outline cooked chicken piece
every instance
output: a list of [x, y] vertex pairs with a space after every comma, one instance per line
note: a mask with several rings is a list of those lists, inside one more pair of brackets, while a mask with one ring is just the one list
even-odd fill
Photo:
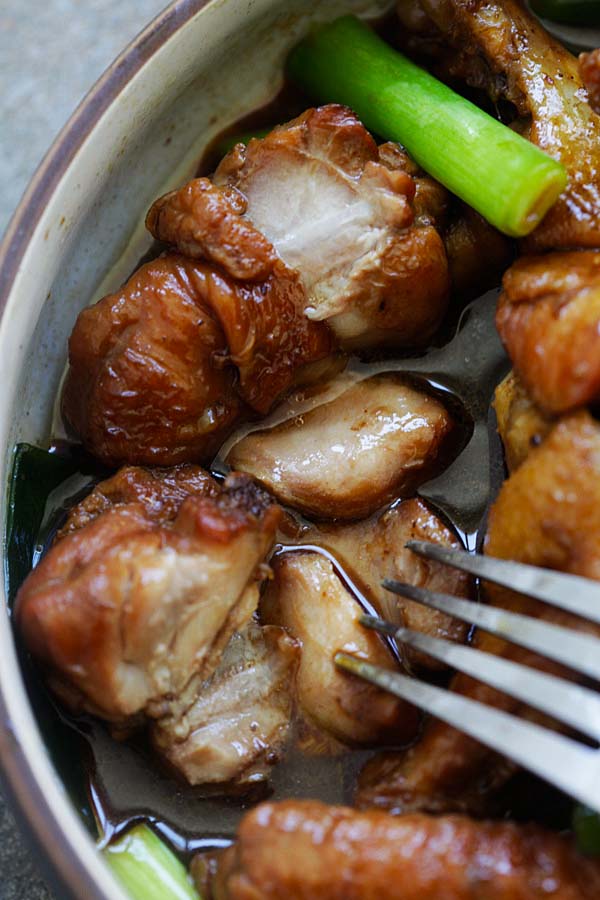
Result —
[[596, 113], [600, 113], [600, 49], [596, 49], [588, 53], [583, 53], [579, 55], [579, 68], [581, 76], [588, 93], [588, 99], [592, 108]]
[[443, 235], [449, 266], [453, 294], [464, 302], [479, 296], [499, 283], [501, 276], [513, 258], [512, 244], [469, 206], [463, 206], [452, 218]]
[[[558, 422], [539, 447], [534, 449], [504, 484], [490, 514], [486, 551], [488, 555], [554, 569], [600, 580], [600, 425], [584, 411]], [[478, 812], [485, 808], [491, 793], [503, 783], [516, 767], [475, 741], [439, 721], [432, 720], [419, 743], [404, 755], [390, 754], [367, 765], [361, 776], [359, 798], [360, 805], [378, 805], [396, 811], [419, 808], [430, 811], [467, 809]], [[489, 598], [495, 606], [579, 629], [594, 627], [567, 613], [540, 603], [531, 598], [489, 585]], [[452, 689], [465, 696], [513, 713], [520, 713], [531, 719], [542, 720], [542, 715], [526, 709], [516, 700], [464, 675], [457, 674], [452, 683]], [[552, 673], [572, 677], [558, 666], [529, 651], [483, 632], [476, 632], [474, 643], [477, 648]]]
[[549, 414], [557, 414], [597, 400], [600, 395], [600, 252], [582, 251], [521, 258], [508, 270], [503, 280], [504, 290], [499, 301], [496, 319], [498, 330], [516, 371], [533, 401]]
[[181, 716], [160, 719], [152, 728], [153, 743], [164, 758], [192, 784], [222, 783], [251, 784], [268, 779], [271, 768], [278, 762], [287, 739], [291, 720], [294, 691], [294, 682], [299, 652], [298, 645], [281, 629], [250, 624], [244, 631], [233, 635], [224, 651], [218, 668], [209, 680], [193, 687], [194, 701]]
[[[395, 623], [429, 635], [455, 641], [463, 641], [466, 637], [468, 626], [444, 614], [385, 590], [380, 583], [386, 578], [399, 580], [434, 591], [467, 597], [471, 594], [471, 580], [464, 573], [418, 557], [405, 547], [408, 540], [424, 540], [454, 547], [462, 546], [451, 530], [419, 499], [414, 498], [401, 502], [379, 516], [350, 525], [322, 525], [303, 534], [303, 542], [320, 545], [328, 549], [384, 618]], [[412, 664], [424, 669], [441, 669], [444, 665], [421, 653], [406, 647], [406, 658]]]
[[[419, 814], [395, 818], [377, 811], [363, 813], [349, 808], [329, 806], [316, 801], [291, 800], [278, 803], [263, 803], [245, 815], [240, 824], [236, 843], [219, 855], [210, 891], [214, 900], [371, 900], [547, 900], [595, 900], [600, 894], [600, 862], [580, 855], [570, 839], [535, 826], [523, 826], [508, 822], [477, 822], [461, 816], [434, 818]], [[192, 866], [192, 874], [205, 869], [201, 857]]]
[[232, 277], [241, 280], [265, 280], [274, 271], [277, 255], [272, 245], [243, 215], [247, 207], [245, 197], [234, 188], [221, 190], [206, 178], [198, 178], [156, 200], [146, 217], [146, 227], [158, 241], [174, 245], [184, 256], [199, 259], [205, 259], [219, 265]]
[[381, 345], [402, 346], [425, 343], [436, 328], [446, 308], [449, 290], [448, 267], [443, 243], [432, 222], [418, 215], [414, 223], [411, 205], [415, 191], [414, 179], [403, 169], [405, 154], [396, 154], [391, 144], [380, 148], [350, 110], [334, 104], [307, 111], [292, 122], [274, 129], [266, 138], [237, 145], [218, 167], [213, 180], [219, 187], [238, 188], [247, 200], [246, 218], [269, 239], [284, 262], [300, 273], [306, 292], [306, 315], [313, 321], [328, 321], [338, 338], [351, 348]]
[[89, 524], [110, 509], [135, 503], [141, 506], [146, 517], [162, 524], [174, 521], [184, 500], [193, 493], [217, 497], [221, 491], [220, 485], [207, 471], [196, 465], [183, 464], [168, 469], [135, 467], [131, 466], [121, 468], [115, 475], [97, 484], [88, 495], [70, 509], [66, 521], [56, 536], [57, 540]]
[[448, 193], [439, 183], [423, 172], [400, 145], [391, 142], [379, 146], [380, 159], [390, 167], [403, 170], [414, 179], [416, 189], [413, 204], [416, 227], [434, 226], [443, 239], [447, 257], [452, 293], [463, 302], [480, 295], [486, 290], [498, 284], [501, 274], [508, 266], [513, 256], [512, 243], [471, 208], [454, 200], [450, 206]]
[[493, 405], [496, 413], [498, 429], [504, 447], [506, 463], [510, 472], [514, 471], [527, 457], [533, 448], [539, 445], [552, 427], [554, 421], [543, 414], [539, 408], [533, 403], [514, 371], [511, 371], [496, 388]]
[[282, 626], [301, 644], [302, 649], [297, 681], [297, 697], [299, 708], [309, 725], [332, 735], [344, 744], [375, 744], [384, 742], [405, 743], [415, 737], [421, 716], [414, 707], [371, 685], [342, 672], [335, 666], [334, 657], [337, 651], [348, 651], [387, 669], [398, 669], [397, 664], [390, 650], [376, 634], [365, 629], [360, 624], [359, 619], [364, 610], [345, 587], [328, 559], [316, 553], [294, 552], [277, 557], [273, 563], [274, 581], [269, 584], [260, 606], [261, 621]]
[[331, 353], [331, 338], [325, 326], [308, 322], [302, 308], [304, 293], [297, 276], [277, 261], [275, 273], [262, 282], [237, 282], [220, 269], [179, 256], [167, 255], [141, 267], [121, 290], [80, 313], [69, 342], [69, 368], [63, 396], [63, 411], [67, 421], [81, 437], [87, 449], [106, 463], [130, 462], [167, 465], [185, 461], [209, 461], [239, 419], [244, 402], [262, 414], [292, 384], [300, 367]]
[[[252, 432], [235, 444], [229, 453], [228, 461], [234, 468], [248, 472], [264, 484], [281, 501], [307, 514], [326, 519], [352, 519], [365, 517], [400, 495], [411, 491], [431, 476], [437, 457], [452, 426], [450, 415], [438, 401], [403, 382], [401, 378], [391, 372], [355, 383], [333, 400], [314, 407], [311, 411], [265, 430]], [[323, 391], [331, 392], [330, 383]]]
[[217, 494], [213, 489], [190, 495], [181, 504], [176, 517], [162, 522], [148, 510], [147, 498], [114, 506], [58, 541], [30, 574], [18, 593], [16, 616], [28, 648], [46, 670], [52, 686], [71, 707], [84, 709], [120, 725], [134, 724], [144, 715], [154, 718], [173, 713], [173, 707], [193, 677], [207, 679], [215, 669], [229, 637], [251, 618], [258, 600], [256, 582], [262, 576], [261, 564], [272, 545], [281, 513], [244, 475], [231, 475]]
[[398, 7], [403, 24], [413, 29], [409, 50], [434, 57], [436, 69], [452, 80], [465, 80], [470, 86], [486, 91], [494, 102], [507, 99], [516, 109], [518, 127], [526, 137], [564, 165], [569, 175], [569, 186], [525, 244], [531, 250], [600, 246], [600, 117], [591, 109], [575, 57], [549, 35], [519, 0], [401, 0]]

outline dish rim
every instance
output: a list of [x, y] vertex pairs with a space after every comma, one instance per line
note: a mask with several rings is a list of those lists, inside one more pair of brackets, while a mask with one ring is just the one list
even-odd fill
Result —
[[[107, 68], [80, 102], [49, 148], [32, 177], [10, 220], [0, 244], [0, 327], [6, 327], [5, 312], [14, 281], [39, 219], [81, 147], [109, 107], [116, 101], [135, 75], [161, 48], [167, 41], [214, 0], [172, 0], [121, 52]], [[33, 765], [33, 756], [37, 749], [23, 723], [10, 714], [6, 697], [13, 681], [0, 681], [0, 773], [4, 794], [34, 849], [41, 852], [36, 860], [48, 882], [61, 899], [125, 900], [125, 894], [118, 889], [108, 869], [102, 870], [91, 840], [87, 839], [82, 829], [72, 834], [63, 815], [71, 804], [65, 792], [57, 806], [46, 796], [42, 782]], [[0, 613], [9, 619], [9, 628], [0, 630], [0, 654], [14, 658], [14, 640], [7, 608]], [[45, 762], [48, 779], [57, 780], [49, 757]], [[17, 661], [10, 674], [23, 683]]]

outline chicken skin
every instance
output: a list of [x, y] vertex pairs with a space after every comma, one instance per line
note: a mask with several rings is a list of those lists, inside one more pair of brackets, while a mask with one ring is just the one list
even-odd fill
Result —
[[[424, 540], [452, 547], [461, 547], [458, 538], [421, 499], [412, 498], [394, 505], [380, 515], [352, 524], [323, 524], [302, 534], [302, 542], [323, 546], [329, 550], [371, 602], [383, 618], [394, 623], [434, 637], [460, 642], [466, 639], [468, 626], [452, 617], [385, 590], [381, 583], [386, 578], [402, 581], [437, 592], [467, 597], [471, 594], [471, 580], [465, 573], [416, 556], [405, 547], [408, 540]], [[443, 664], [411, 648], [402, 648], [403, 657], [411, 666], [427, 670], [444, 668]]]
[[[289, 801], [263, 804], [246, 814], [239, 827], [236, 844], [221, 853], [209, 888], [212, 900], [391, 900], [547, 900], [550, 896], [564, 900], [595, 900], [600, 894], [600, 862], [580, 856], [569, 839], [533, 826], [522, 826], [507, 822], [477, 822], [458, 816], [434, 818], [419, 814], [395, 818], [379, 811], [358, 812], [349, 808], [329, 806], [315, 801]], [[192, 873], [206, 871], [201, 857], [192, 864]]]
[[274, 129], [266, 138], [237, 145], [223, 160], [214, 174], [215, 185], [239, 189], [247, 200], [246, 218], [269, 239], [284, 262], [299, 272], [306, 292], [306, 315], [313, 321], [326, 321], [346, 347], [422, 345], [433, 333], [446, 309], [449, 293], [449, 271], [443, 242], [435, 227], [435, 210], [423, 217], [427, 190], [445, 193], [429, 179], [421, 178], [421, 200], [413, 211], [416, 183], [406, 169], [406, 156], [389, 143], [379, 147], [350, 109], [334, 104], [308, 110], [295, 120]]
[[338, 396], [329, 401], [335, 385], [327, 384], [322, 389], [324, 402], [319, 405], [319, 394], [315, 392], [313, 409], [273, 427], [251, 433], [232, 446], [227, 461], [236, 469], [247, 472], [263, 484], [281, 501], [310, 516], [325, 519], [358, 519], [369, 515], [399, 496], [408, 493], [431, 476], [437, 458], [452, 427], [451, 417], [441, 403], [427, 394], [409, 386], [394, 373], [385, 373], [352, 384], [342, 376]]
[[576, 58], [548, 34], [536, 18], [517, 0], [402, 0], [398, 5], [400, 18], [410, 34], [408, 49], [433, 61], [434, 68], [453, 81], [462, 80], [472, 87], [486, 92], [494, 102], [507, 101], [515, 108], [516, 120], [513, 124], [530, 140], [565, 166], [569, 177], [568, 187], [525, 243], [528, 252], [579, 247], [600, 247], [600, 118], [590, 106]]
[[[295, 552], [283, 554], [273, 561], [274, 580], [269, 583], [260, 607], [261, 621], [284, 627], [302, 646], [296, 688], [298, 705], [307, 725], [334, 737], [343, 745], [371, 745], [391, 742], [402, 745], [415, 737], [421, 716], [414, 707], [367, 683], [361, 682], [338, 669], [333, 661], [336, 652], [345, 650], [387, 669], [397, 669], [398, 665], [391, 651], [377, 635], [364, 629], [358, 622], [363, 610], [341, 581], [329, 560], [317, 553]], [[319, 745], [312, 735], [310, 745]]]
[[596, 401], [600, 395], [600, 252], [587, 251], [521, 257], [505, 274], [496, 317], [498, 331], [519, 377], [532, 400], [548, 415], [555, 415]]
[[[585, 411], [559, 420], [539, 447], [535, 448], [505, 482], [490, 513], [485, 552], [490, 556], [522, 562], [600, 580], [600, 425]], [[387, 754], [368, 763], [360, 778], [358, 800], [361, 806], [377, 805], [396, 812], [419, 809], [435, 812], [450, 810], [481, 812], [488, 808], [491, 793], [505, 782], [516, 766], [439, 720], [431, 720], [420, 742], [405, 754]], [[578, 629], [594, 628], [571, 614], [490, 584], [486, 589], [491, 603], [498, 607]], [[574, 677], [559, 666], [526, 649], [479, 630], [473, 642], [478, 649], [569, 678]], [[452, 691], [506, 711], [540, 719], [542, 715], [526, 710], [520, 702], [460, 673], [453, 678]]]
[[[256, 609], [262, 564], [273, 543], [281, 512], [244, 475], [231, 475], [220, 488], [199, 470], [184, 467], [165, 478], [151, 474], [142, 483], [135, 498], [122, 503], [114, 479], [80, 510], [73, 513], [61, 536], [26, 579], [17, 596], [16, 619], [29, 650], [47, 672], [51, 685], [71, 708], [86, 710], [122, 727], [138, 724], [146, 717], [153, 719], [173, 714], [192, 679], [207, 679], [215, 670], [231, 634], [246, 624]], [[174, 504], [174, 493], [184, 494], [191, 481], [200, 489]], [[158, 510], [155, 500], [161, 484], [166, 486], [166, 498]], [[131, 470], [119, 480], [130, 485], [136, 473]], [[154, 478], [154, 495], [147, 485]]]
[[308, 322], [302, 311], [303, 291], [296, 275], [279, 263], [265, 281], [238, 282], [216, 267], [178, 255], [166, 255], [141, 267], [121, 290], [80, 313], [69, 342], [69, 366], [62, 403], [65, 418], [91, 453], [107, 464], [130, 463], [168, 465], [184, 462], [209, 461], [248, 407], [262, 413], [293, 383], [298, 368], [329, 355], [333, 346], [326, 326]]

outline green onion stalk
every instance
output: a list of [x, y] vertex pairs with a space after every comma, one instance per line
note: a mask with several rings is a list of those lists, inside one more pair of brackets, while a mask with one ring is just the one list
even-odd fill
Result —
[[102, 851], [103, 857], [129, 895], [134, 900], [201, 900], [184, 865], [148, 826], [140, 824], [127, 831], [124, 836], [106, 846]]
[[353, 16], [344, 16], [310, 33], [292, 52], [288, 61], [288, 73], [294, 81], [322, 102], [337, 102], [350, 106], [372, 132], [402, 144], [423, 169], [484, 216], [490, 223], [509, 236], [523, 237], [535, 228], [566, 187], [567, 175], [562, 165], [521, 136], [458, 94], [389, 46], [368, 27]]

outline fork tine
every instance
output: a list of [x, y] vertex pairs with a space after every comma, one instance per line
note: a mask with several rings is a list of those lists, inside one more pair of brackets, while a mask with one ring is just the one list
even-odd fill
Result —
[[493, 558], [422, 541], [407, 541], [406, 547], [420, 556], [449, 565], [489, 581], [512, 589], [586, 618], [600, 624], [600, 584], [589, 579], [515, 562]]
[[593, 691], [524, 665], [468, 647], [424, 635], [407, 628], [391, 626], [383, 620], [367, 615], [360, 618], [362, 624], [379, 632], [392, 636], [399, 641], [420, 650], [452, 667], [516, 698], [593, 738], [600, 740], [600, 696]]
[[598, 752], [561, 735], [470, 699], [401, 674], [382, 669], [342, 652], [336, 654], [335, 661], [338, 666], [410, 702], [513, 760], [523, 767], [544, 778], [582, 802], [600, 812], [600, 770]]
[[451, 615], [519, 645], [540, 653], [548, 658], [561, 663], [592, 678], [600, 679], [600, 640], [594, 636], [582, 633], [527, 616], [448, 595], [435, 593], [412, 585], [386, 579], [382, 583], [385, 589]]

